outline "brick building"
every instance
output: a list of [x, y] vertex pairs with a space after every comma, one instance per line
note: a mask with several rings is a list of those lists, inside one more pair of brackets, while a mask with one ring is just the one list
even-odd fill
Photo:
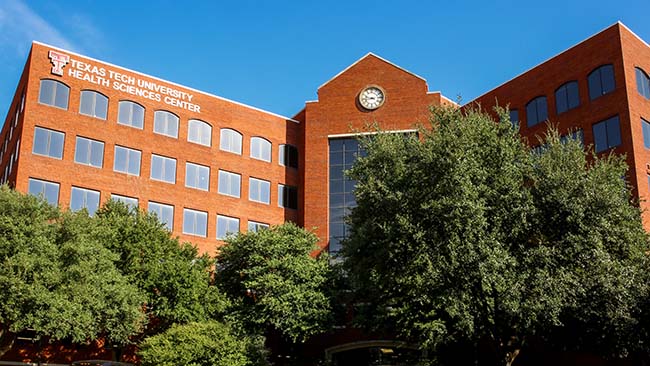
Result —
[[[430, 92], [424, 79], [371, 53], [366, 55], [318, 88], [318, 101], [308, 101], [300, 112], [289, 118], [40, 43], [34, 42], [0, 136], [0, 181], [21, 191], [42, 195], [52, 203], [75, 209], [85, 208], [92, 212], [104, 201], [114, 198], [156, 213], [176, 236], [196, 244], [202, 252], [214, 253], [225, 233], [253, 230], [291, 220], [318, 233], [321, 247], [336, 252], [347, 233], [343, 217], [354, 204], [353, 183], [342, 174], [360, 153], [354, 135], [371, 131], [375, 122], [384, 130], [406, 133], [414, 131], [418, 123], [428, 121], [428, 107], [456, 104], [438, 92]], [[599, 153], [613, 151], [626, 154], [630, 167], [629, 180], [642, 200], [649, 196], [650, 152], [650, 46], [618, 22], [599, 33], [477, 98], [467, 106], [479, 105], [486, 110], [497, 104], [510, 107], [512, 119], [519, 122], [521, 133], [534, 148], [550, 120], [563, 133], [579, 136]], [[330, 353], [355, 349], [330, 340], [321, 344]], [[644, 216], [645, 227], [650, 229], [650, 213]], [[379, 344], [371, 341], [357, 346], [368, 347]], [[641, 201], [644, 210], [650, 203]]]

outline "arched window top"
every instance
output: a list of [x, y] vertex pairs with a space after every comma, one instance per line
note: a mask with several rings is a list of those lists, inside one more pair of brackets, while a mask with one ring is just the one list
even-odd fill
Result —
[[250, 153], [250, 157], [253, 158], [269, 162], [271, 162], [271, 146], [272, 146], [271, 142], [261, 137], [251, 137]]
[[529, 101], [526, 106], [526, 110], [527, 126], [531, 127], [535, 125], [548, 119], [547, 99], [546, 96], [539, 96]]
[[40, 83], [39, 100], [40, 103], [56, 107], [67, 110], [68, 106], [70, 87], [60, 81], [49, 79], [42, 79]]
[[588, 77], [589, 91], [590, 99], [593, 100], [603, 95], [607, 94], [615, 90], [616, 85], [615, 84], [614, 69], [612, 64], [607, 64], [598, 67], [591, 72]]
[[235, 130], [228, 128], [222, 128], [220, 132], [220, 149], [226, 151], [241, 155], [242, 151], [242, 134]]
[[128, 100], [121, 100], [118, 104], [118, 124], [130, 126], [136, 128], [142, 129], [144, 122], [144, 114], [145, 108], [141, 105], [135, 102]]
[[650, 99], [650, 78], [646, 72], [642, 69], [640, 67], [636, 67], [635, 70], [636, 75], [637, 89], [640, 94], [647, 99]]
[[298, 147], [288, 144], [283, 144], [279, 146], [279, 164], [285, 166], [294, 168], [298, 168]]
[[79, 113], [85, 115], [105, 120], [107, 116], [108, 101], [108, 97], [101, 93], [93, 90], [82, 90], [80, 97], [80, 104]]
[[160, 134], [174, 138], [178, 137], [179, 120], [178, 116], [168, 111], [162, 110], [158, 110], [154, 112], [154, 133]]
[[557, 88], [555, 92], [556, 110], [557, 114], [559, 114], [575, 108], [580, 105], [579, 90], [578, 82], [574, 80], [566, 83]]
[[209, 124], [207, 122], [195, 119], [190, 119], [188, 122], [188, 141], [194, 143], [206, 146], [211, 146], [212, 126]]

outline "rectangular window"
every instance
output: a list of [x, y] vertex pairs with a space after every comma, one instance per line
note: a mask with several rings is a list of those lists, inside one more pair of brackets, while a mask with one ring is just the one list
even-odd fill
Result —
[[187, 187], [199, 189], [207, 191], [209, 190], [209, 175], [210, 169], [209, 167], [191, 163], [187, 162], [186, 167], [185, 186]]
[[650, 122], [646, 121], [645, 119], [641, 118], [642, 130], [643, 134], [644, 146], [646, 149], [650, 149]]
[[125, 196], [114, 194], [111, 195], [111, 200], [112, 200], [126, 204], [129, 208], [134, 209], [138, 209], [139, 202], [137, 198], [136, 198]]
[[237, 234], [239, 231], [239, 219], [231, 217], [219, 215], [217, 217], [217, 239], [222, 240], [226, 239], [229, 234]]
[[605, 120], [594, 124], [592, 128], [594, 137], [595, 150], [597, 153], [621, 145], [621, 137], [619, 119], [618, 115]]
[[250, 177], [249, 182], [249, 200], [262, 203], [269, 204], [270, 202], [270, 182], [268, 181], [258, 179]]
[[78, 211], [85, 208], [91, 216], [95, 214], [99, 206], [100, 198], [100, 192], [98, 191], [81, 188], [73, 186], [71, 191], [70, 208], [73, 211]]
[[257, 232], [261, 230], [264, 230], [269, 228], [269, 226], [268, 224], [252, 221], [249, 220], [248, 223], [248, 232]]
[[171, 183], [175, 183], [176, 173], [176, 160], [172, 158], [165, 157], [158, 155], [152, 154], [151, 167], [151, 179]]
[[184, 209], [183, 216], [183, 233], [185, 234], [198, 236], [205, 237], [207, 236], [207, 213], [190, 209]]
[[103, 164], [104, 143], [99, 141], [77, 136], [76, 138], [75, 157], [75, 162], [80, 164], [89, 165], [94, 167], [101, 168]]
[[[51, 157], [53, 158], [62, 159], [64, 143], [64, 133], [39, 127], [35, 127], [34, 132], [33, 154]], [[5, 152], [7, 145], [5, 140]]]
[[296, 187], [287, 186], [280, 184], [278, 186], [278, 206], [291, 209], [298, 209], [298, 192]]
[[137, 150], [119, 146], [115, 145], [114, 166], [114, 171], [119, 172], [125, 173], [131, 175], [140, 176], [140, 166], [141, 152]]
[[298, 149], [294, 146], [285, 144], [279, 146], [279, 161], [280, 165], [284, 165], [285, 166], [294, 168], [298, 168]]
[[225, 171], [219, 170], [218, 193], [239, 198], [240, 194], [241, 176], [238, 174]]
[[39, 197], [45, 200], [50, 204], [54, 206], [58, 205], [59, 188], [59, 184], [42, 180], [30, 178], [29, 180], [28, 193], [35, 196]]
[[148, 212], [151, 214], [155, 214], [160, 222], [165, 225], [168, 230], [171, 231], [173, 230], [173, 224], [174, 206], [155, 202], [149, 201], [148, 206]]

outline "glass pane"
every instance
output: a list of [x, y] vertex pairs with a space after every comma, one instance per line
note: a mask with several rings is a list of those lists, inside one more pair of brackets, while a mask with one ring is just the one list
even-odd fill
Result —
[[59, 132], [51, 131], [50, 134], [50, 139], [49, 156], [57, 158], [62, 158], [63, 152], [64, 134]]
[[90, 140], [81, 137], [77, 137], [76, 141], [75, 154], [75, 162], [85, 164], [89, 164], [88, 153], [90, 145]]
[[119, 101], [118, 114], [118, 123], [123, 124], [130, 124], [130, 119], [132, 107], [131, 103], [127, 101], [121, 101], [120, 103]]
[[175, 183], [175, 181], [176, 161], [173, 159], [166, 158], [164, 163], [165, 165], [165, 173], [164, 180], [171, 183]]
[[556, 102], [556, 110], [558, 114], [564, 112], [568, 110], [567, 91], [567, 87], [568, 86], [564, 85], [557, 90], [555, 94]]
[[140, 173], [140, 158], [141, 154], [139, 151], [133, 150], [129, 150], [128, 162], [129, 166], [128, 168], [128, 172], [133, 175], [139, 175]]
[[598, 152], [603, 151], [607, 149], [607, 138], [606, 133], [607, 133], [606, 129], [605, 122], [599, 122], [601, 123], [594, 124], [592, 128], [593, 128], [594, 141], [595, 147], [595, 151]]
[[48, 130], [36, 127], [34, 131], [33, 153], [41, 155], [47, 155], [48, 151]]
[[108, 102], [108, 98], [100, 94], [96, 94], [95, 109], [95, 116], [98, 118], [102, 119], [106, 119], [107, 115]]
[[603, 94], [601, 93], [602, 89], [600, 77], [600, 69], [598, 69], [594, 71], [588, 76], [588, 82], [590, 99], [593, 100], [601, 96]]
[[90, 215], [94, 215], [97, 210], [99, 207], [100, 192], [88, 190], [86, 192], [86, 208], [88, 211]]
[[142, 129], [143, 128], [144, 116], [144, 108], [141, 106], [137, 104], [133, 103], [131, 103], [132, 107], [132, 126]]
[[620, 129], [619, 120], [618, 116], [612, 118], [607, 121], [607, 139], [609, 148], [619, 146], [621, 143], [621, 136]]
[[601, 68], [602, 91], [602, 94], [606, 94], [614, 90], [615, 88], [614, 70], [612, 65], [606, 65]]
[[103, 165], [103, 154], [104, 144], [100, 142], [94, 140], [91, 144], [91, 154], [90, 163], [92, 166], [101, 168]]
[[163, 168], [162, 163], [163, 165], [162, 159], [161, 157], [154, 155], [152, 155], [151, 168], [151, 178], [154, 179], [159, 180], [163, 180], [162, 175], [163, 177]]
[[114, 170], [116, 171], [123, 172], [127, 172], [127, 149], [120, 147], [116, 146], [115, 148], [114, 165]]
[[45, 104], [50, 105], [54, 105], [55, 82], [50, 80], [42, 80], [40, 86], [39, 98], [39, 102]]
[[650, 122], [647, 121], [642, 118], [641, 120], [643, 136], [644, 143], [644, 147], [648, 149], [650, 149]]
[[578, 83], [576, 82], [570, 82], [567, 86], [568, 109], [572, 109], [577, 107], [580, 105], [579, 94], [579, 90]]
[[55, 82], [56, 86], [55, 97], [55, 106], [65, 109], [69, 108], [68, 107], [69, 92], [69, 88], [63, 84], [61, 83]]
[[205, 237], [207, 234], [207, 214], [202, 212], [198, 212], [196, 216], [196, 233], [197, 235]]
[[199, 186], [201, 189], [208, 190], [209, 182], [209, 168], [205, 167], [200, 167], [199, 170]]
[[189, 234], [193, 234], [195, 230], [194, 231], [195, 223], [195, 213], [196, 212], [185, 209], [183, 213], [183, 233]]
[[548, 116], [547, 102], [546, 97], [540, 97], [538, 98], [537, 99], [537, 109], [538, 121], [541, 122], [547, 120]]
[[94, 93], [90, 91], [83, 91], [81, 92], [80, 103], [80, 108], [79, 113], [91, 116], [94, 116], [93, 109], [93, 105]]
[[46, 201], [52, 205], [57, 205], [58, 203], [58, 196], [59, 186], [58, 184], [46, 182], [44, 185], [45, 185], [44, 197]]

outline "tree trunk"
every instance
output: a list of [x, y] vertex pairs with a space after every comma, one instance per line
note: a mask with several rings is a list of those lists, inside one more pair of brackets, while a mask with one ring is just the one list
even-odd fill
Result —
[[13, 346], [16, 338], [16, 334], [9, 331], [8, 326], [0, 325], [0, 357], [1, 357], [10, 350]]
[[520, 349], [515, 349], [512, 351], [507, 353], [506, 356], [506, 366], [512, 366], [516, 358], [519, 354], [520, 353]]

